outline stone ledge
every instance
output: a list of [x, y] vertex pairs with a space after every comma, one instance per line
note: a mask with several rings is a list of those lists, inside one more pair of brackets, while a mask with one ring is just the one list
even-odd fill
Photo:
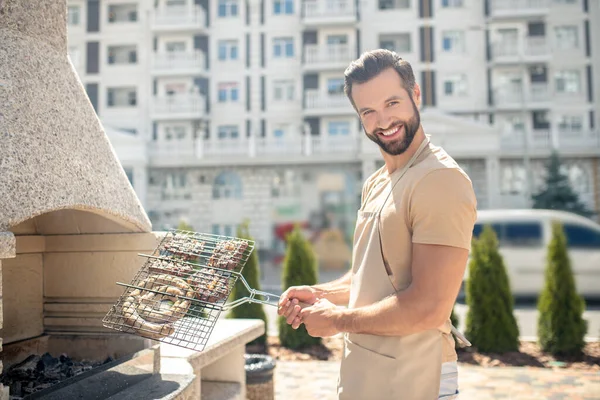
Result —
[[206, 400], [243, 400], [241, 397], [241, 384], [234, 382], [227, 382], [205, 381], [201, 381], [201, 399]]
[[262, 335], [265, 331], [265, 326], [263, 320], [249, 319], [220, 319], [216, 322], [211, 335], [204, 350], [200, 352], [172, 345], [161, 344], [161, 354], [163, 358], [173, 357], [186, 359], [193, 365], [194, 369], [201, 368], [221, 358], [235, 348], [239, 346], [243, 346]]
[[0, 259], [13, 258], [16, 256], [16, 242], [14, 234], [11, 232], [0, 232]]

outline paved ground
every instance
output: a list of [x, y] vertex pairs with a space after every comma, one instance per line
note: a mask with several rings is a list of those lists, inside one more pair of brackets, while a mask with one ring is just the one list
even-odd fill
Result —
[[[546, 369], [513, 367], [507, 368], [486, 368], [459, 364], [459, 374], [460, 400], [485, 400], [489, 399], [536, 400], [540, 399], [557, 400], [583, 400], [600, 399], [600, 374], [596, 373]], [[316, 361], [308, 362], [277, 362], [275, 381], [276, 400], [335, 400], [336, 382], [338, 370], [338, 362]]]

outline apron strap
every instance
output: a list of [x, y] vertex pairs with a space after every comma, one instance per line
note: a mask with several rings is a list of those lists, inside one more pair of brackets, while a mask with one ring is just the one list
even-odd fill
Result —
[[[398, 177], [391, 187], [387, 195], [376, 214], [377, 224], [377, 230], [379, 238], [379, 244], [384, 266], [388, 275], [388, 276], [392, 276], [392, 271], [385, 257], [383, 250], [380, 225], [381, 221], [380, 216], [384, 206], [392, 193], [394, 188], [405, 174], [408, 170], [414, 163], [420, 154], [422, 153], [429, 143], [429, 139], [426, 137], [422, 142], [417, 150], [408, 162], [403, 168], [400, 172]], [[390, 281], [396, 291], [398, 291], [391, 280]]]

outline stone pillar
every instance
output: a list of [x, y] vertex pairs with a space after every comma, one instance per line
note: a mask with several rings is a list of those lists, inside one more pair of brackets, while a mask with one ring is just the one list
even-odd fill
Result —
[[[2, 259], [13, 258], [16, 256], [16, 243], [14, 235], [10, 232], [0, 232], [0, 333], [3, 326], [3, 316], [2, 293]], [[0, 384], [0, 400], [9, 400], [9, 388]], [[0, 337], [0, 351], [2, 351], [2, 337]], [[0, 360], [0, 375], [2, 372], [2, 363]]]

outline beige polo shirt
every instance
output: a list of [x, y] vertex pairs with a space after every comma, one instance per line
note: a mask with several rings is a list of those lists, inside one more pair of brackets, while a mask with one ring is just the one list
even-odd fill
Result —
[[[381, 215], [381, 235], [383, 252], [392, 270], [394, 286], [399, 290], [407, 289], [411, 282], [412, 243], [417, 243], [453, 246], [470, 250], [473, 229], [477, 214], [477, 203], [471, 180], [455, 161], [442, 148], [429, 144], [393, 190], [386, 202]], [[362, 211], [377, 212], [382, 202], [389, 192], [390, 185], [397, 180], [398, 169], [390, 175], [384, 166], [368, 178], [363, 187], [362, 198]], [[445, 361], [456, 360], [454, 341], [451, 335], [446, 335], [443, 352]]]

